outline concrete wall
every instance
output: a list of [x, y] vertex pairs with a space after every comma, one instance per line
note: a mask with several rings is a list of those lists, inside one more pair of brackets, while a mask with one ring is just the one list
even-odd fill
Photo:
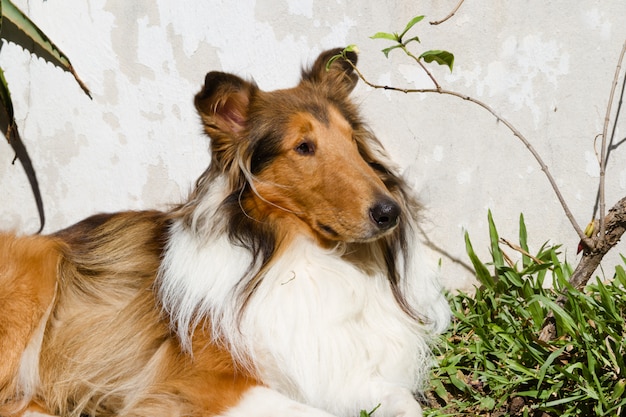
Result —
[[[577, 219], [584, 227], [593, 213], [599, 172], [593, 146], [594, 137], [601, 132], [610, 88], [622, 43], [626, 40], [626, 3], [622, 0], [532, 0], [503, 2], [467, 0], [452, 19], [436, 27], [426, 21], [442, 18], [455, 6], [458, 0], [418, 1], [255, 0], [235, 1], [204, 0], [73, 0], [63, 1], [15, 0], [70, 58], [76, 70], [93, 93], [93, 101], [86, 97], [68, 74], [7, 43], [1, 49], [0, 62], [12, 91], [18, 124], [38, 174], [47, 213], [46, 233], [66, 226], [94, 212], [161, 207], [181, 201], [208, 162], [207, 145], [191, 102], [207, 71], [218, 69], [254, 78], [263, 90], [287, 87], [297, 83], [300, 67], [315, 58], [322, 49], [356, 43], [360, 50], [360, 68], [372, 81], [406, 87], [431, 87], [427, 78], [399, 51], [386, 58], [378, 51], [387, 44], [368, 37], [378, 31], [400, 31], [411, 17], [422, 13], [428, 17], [413, 30], [423, 40], [416, 50], [447, 49], [456, 55], [454, 72], [434, 65], [433, 72], [443, 86], [487, 102], [526, 135], [549, 165]], [[406, 95], [359, 86], [354, 94], [368, 121], [418, 190], [425, 206], [424, 233], [445, 255], [433, 251], [433, 257], [441, 257], [444, 277], [449, 286], [468, 287], [472, 276], [454, 257], [466, 262], [463, 233], [469, 231], [480, 254], [487, 255], [487, 210], [491, 208], [502, 235], [516, 241], [518, 214], [524, 213], [534, 251], [546, 240], [561, 244], [570, 261], [575, 263], [577, 239], [540, 168], [523, 145], [485, 110], [456, 98], [436, 95]], [[25, 175], [6, 142], [0, 141], [0, 228], [31, 232], [38, 229], [37, 213]], [[613, 149], [607, 176], [607, 203], [609, 207], [626, 194], [626, 146]], [[626, 121], [618, 123], [616, 143], [625, 138]], [[615, 257], [605, 264], [609, 274]]]

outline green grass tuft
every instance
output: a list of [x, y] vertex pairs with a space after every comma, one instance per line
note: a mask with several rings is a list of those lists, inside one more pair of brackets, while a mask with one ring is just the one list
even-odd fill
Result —
[[[617, 266], [613, 279], [603, 282], [598, 279], [580, 292], [567, 283], [573, 269], [560, 259], [559, 246], [544, 245], [534, 257], [523, 255], [520, 262], [511, 264], [500, 247], [497, 230], [490, 213], [491, 261], [484, 264], [474, 252], [470, 239], [466, 236], [467, 251], [475, 270], [479, 286], [473, 296], [462, 293], [450, 297], [454, 318], [451, 329], [443, 336], [438, 354], [439, 365], [433, 372], [433, 388], [430, 396], [431, 407], [426, 410], [426, 416], [465, 415], [493, 416], [500, 415], [523, 416], [617, 416], [626, 414], [626, 366], [625, 362], [626, 350], [626, 273], [623, 267]], [[551, 342], [542, 342], [537, 338], [549, 311], [554, 311], [559, 336]], [[525, 221], [520, 217], [520, 248], [528, 250]], [[563, 309], [554, 300], [565, 289], [569, 300]], [[547, 279], [553, 280], [551, 288], [544, 288]]]

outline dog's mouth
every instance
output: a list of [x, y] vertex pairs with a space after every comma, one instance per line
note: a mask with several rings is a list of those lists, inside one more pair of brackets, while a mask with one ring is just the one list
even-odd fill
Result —
[[333, 241], [358, 242], [368, 242], [376, 240], [390, 233], [395, 229], [399, 222], [395, 220], [394, 224], [384, 228], [373, 228], [363, 235], [353, 236], [345, 236], [338, 232], [332, 227], [323, 223], [317, 222], [317, 229], [320, 235], [325, 239]]

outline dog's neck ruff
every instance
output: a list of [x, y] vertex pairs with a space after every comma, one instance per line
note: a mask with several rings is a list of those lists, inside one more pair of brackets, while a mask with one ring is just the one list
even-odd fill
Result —
[[[191, 351], [193, 331], [199, 326], [208, 325], [214, 340], [225, 344], [238, 362], [250, 364], [263, 383], [294, 398], [343, 415], [358, 414], [359, 410], [344, 409], [343, 405], [363, 404], [382, 400], [372, 397], [377, 390], [365, 381], [391, 381], [412, 391], [420, 388], [428, 376], [424, 364], [430, 362], [429, 335], [447, 326], [449, 311], [432, 274], [411, 264], [412, 260], [404, 260], [404, 268], [412, 277], [403, 287], [409, 301], [424, 313], [430, 325], [422, 325], [405, 313], [395, 300], [383, 268], [362, 268], [349, 261], [340, 251], [320, 248], [313, 239], [303, 236], [291, 241], [263, 272], [263, 276], [244, 308], [241, 295], [243, 285], [260, 267], [246, 249], [231, 243], [219, 206], [225, 196], [214, 188], [202, 209], [205, 219], [213, 219], [211, 227], [191, 228], [181, 219], [174, 221], [158, 279], [159, 296], [184, 349]], [[349, 402], [339, 397], [347, 390], [354, 394]], [[354, 397], [363, 399], [355, 403]], [[213, 187], [221, 186], [218, 180]]]

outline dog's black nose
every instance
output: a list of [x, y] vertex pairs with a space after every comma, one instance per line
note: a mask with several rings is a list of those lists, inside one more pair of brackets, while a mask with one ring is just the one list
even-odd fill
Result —
[[397, 225], [401, 211], [398, 204], [390, 198], [385, 197], [378, 200], [374, 206], [370, 208], [370, 215], [372, 220], [380, 230], [388, 230]]

